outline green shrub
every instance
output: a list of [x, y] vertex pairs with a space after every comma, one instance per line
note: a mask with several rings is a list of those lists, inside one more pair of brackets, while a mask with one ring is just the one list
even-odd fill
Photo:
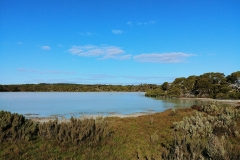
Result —
[[230, 141], [226, 141], [226, 137], [238, 137], [239, 133], [236, 126], [240, 116], [240, 110], [232, 107], [222, 107], [212, 102], [208, 104], [200, 106], [201, 107], [196, 106], [192, 107], [198, 109], [198, 111], [195, 111], [194, 115], [190, 117], [185, 117], [182, 121], [174, 123], [174, 141], [170, 152], [167, 158], [178, 159], [205, 159], [203, 158], [212, 159], [234, 159], [234, 157], [240, 157], [240, 153], [234, 153], [228, 148], [233, 145]]
[[12, 114], [9, 112], [4, 111], [0, 111], [0, 140], [1, 142], [6, 141], [25, 140], [31, 140], [36, 138], [38, 130], [38, 123], [34, 123], [33, 121], [26, 119], [25, 118], [23, 115], [15, 114], [17, 113]]
[[95, 143], [99, 142], [103, 138], [110, 136], [111, 132], [110, 127], [106, 120], [102, 118], [92, 119], [86, 119], [82, 120], [71, 117], [70, 122], [66, 122], [58, 123], [58, 119], [41, 124], [39, 124], [39, 130], [38, 135], [43, 138], [47, 140], [51, 139], [56, 140], [60, 143], [71, 143], [75, 145], [79, 145], [81, 143], [85, 141], [87, 141], [90, 143]]

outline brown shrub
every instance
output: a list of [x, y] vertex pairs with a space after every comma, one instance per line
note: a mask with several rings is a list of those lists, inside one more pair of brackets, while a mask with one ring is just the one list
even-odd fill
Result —
[[70, 118], [70, 122], [66, 122], [58, 123], [58, 119], [41, 124], [39, 124], [39, 130], [38, 135], [43, 138], [49, 140], [51, 139], [56, 140], [60, 143], [65, 143], [63, 144], [69, 143], [73, 143], [71, 144], [77, 145], [85, 141], [89, 141], [89, 144], [93, 144], [98, 142], [102, 139], [111, 135], [112, 132], [110, 128], [109, 124], [106, 120], [102, 118], [92, 119], [86, 119], [82, 120], [74, 118]]
[[195, 110], [200, 111], [201, 107], [200, 105], [192, 105], [191, 108]]

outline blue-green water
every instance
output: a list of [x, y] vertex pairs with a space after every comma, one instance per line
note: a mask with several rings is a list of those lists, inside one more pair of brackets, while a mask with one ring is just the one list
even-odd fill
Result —
[[167, 109], [174, 108], [185, 107], [189, 107], [197, 102], [193, 101], [185, 100], [158, 100], [151, 98], [145, 97], [143, 92], [2, 92], [0, 95], [0, 110], [9, 111], [13, 113], [25, 114], [31, 114], [35, 116], [42, 117], [53, 116], [53, 115], [69, 117], [72, 116], [80, 117], [79, 116], [88, 114], [93, 115], [99, 114], [102, 115], [106, 115], [114, 113], [119, 114], [132, 114], [146, 112], [161, 112]]

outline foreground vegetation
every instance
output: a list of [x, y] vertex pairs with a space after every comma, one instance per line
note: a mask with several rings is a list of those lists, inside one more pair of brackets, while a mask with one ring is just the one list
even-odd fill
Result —
[[56, 120], [45, 123], [38, 123], [24, 117], [24, 116], [3, 111], [0, 112], [0, 144], [0, 157], [3, 159], [95, 159], [219, 159], [240, 159], [240, 106], [230, 107], [222, 106], [213, 101], [206, 104], [197, 106], [196, 104], [190, 108], [174, 110], [168, 110], [164, 112], [132, 118], [121, 118], [115, 117], [92, 119], [79, 120], [71, 117], [70, 122], [61, 123]]
[[204, 98], [225, 99], [240, 99], [240, 71], [238, 71], [230, 74], [231, 75], [226, 76], [222, 73], [216, 73], [212, 72], [203, 74], [199, 76], [190, 76], [186, 78], [185, 77], [177, 78], [171, 83], [165, 82], [160, 86], [156, 88], [152, 89], [150, 89], [146, 92], [146, 96], [153, 97], [162, 97], [166, 98], [179, 97], [187, 97], [191, 98], [195, 97]]

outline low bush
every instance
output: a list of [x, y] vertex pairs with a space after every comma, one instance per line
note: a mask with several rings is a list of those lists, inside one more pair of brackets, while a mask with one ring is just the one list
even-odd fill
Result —
[[58, 123], [58, 119], [44, 123], [34, 122], [30, 119], [26, 119], [23, 115], [20, 115], [15, 113], [13, 114], [9, 112], [4, 111], [0, 111], [0, 142], [11, 142], [19, 140], [36, 140], [37, 138], [41, 138], [45, 140], [54, 140], [61, 144], [72, 143], [70, 144], [77, 145], [82, 142], [87, 141], [91, 144], [95, 144], [99, 142], [104, 138], [110, 136], [112, 132], [109, 124], [104, 118], [90, 119], [86, 119], [82, 120], [74, 118], [70, 118], [70, 122], [66, 122]]
[[41, 124], [39, 124], [39, 130], [38, 135], [43, 138], [47, 140], [51, 140], [49, 139], [55, 140], [60, 143], [70, 143], [75, 145], [79, 145], [80, 143], [84, 141], [88, 141], [90, 143], [96, 143], [100, 141], [103, 138], [110, 136], [112, 132], [110, 129], [109, 123], [103, 118], [91, 119], [86, 119], [82, 120], [74, 118], [70, 118], [70, 122], [66, 122], [58, 123], [58, 119]]
[[233, 150], [231, 149], [236, 147], [239, 148], [240, 144], [231, 142], [231, 140], [235, 141], [239, 141], [239, 126], [238, 122], [240, 115], [240, 110], [236, 108], [230, 107], [222, 107], [214, 103], [210, 103], [206, 105], [196, 106], [196, 105], [191, 107], [199, 111], [195, 111], [194, 115], [190, 117], [185, 117], [182, 121], [174, 123], [174, 139], [171, 151], [168, 156], [169, 159], [219, 159], [217, 160], [226, 159], [238, 159], [240, 156], [240, 151]]
[[26, 140], [32, 140], [36, 138], [38, 131], [38, 123], [36, 123], [32, 121], [27, 119], [22, 115], [16, 114], [17, 113], [12, 114], [9, 112], [4, 111], [0, 111], [0, 142], [7, 141]]

